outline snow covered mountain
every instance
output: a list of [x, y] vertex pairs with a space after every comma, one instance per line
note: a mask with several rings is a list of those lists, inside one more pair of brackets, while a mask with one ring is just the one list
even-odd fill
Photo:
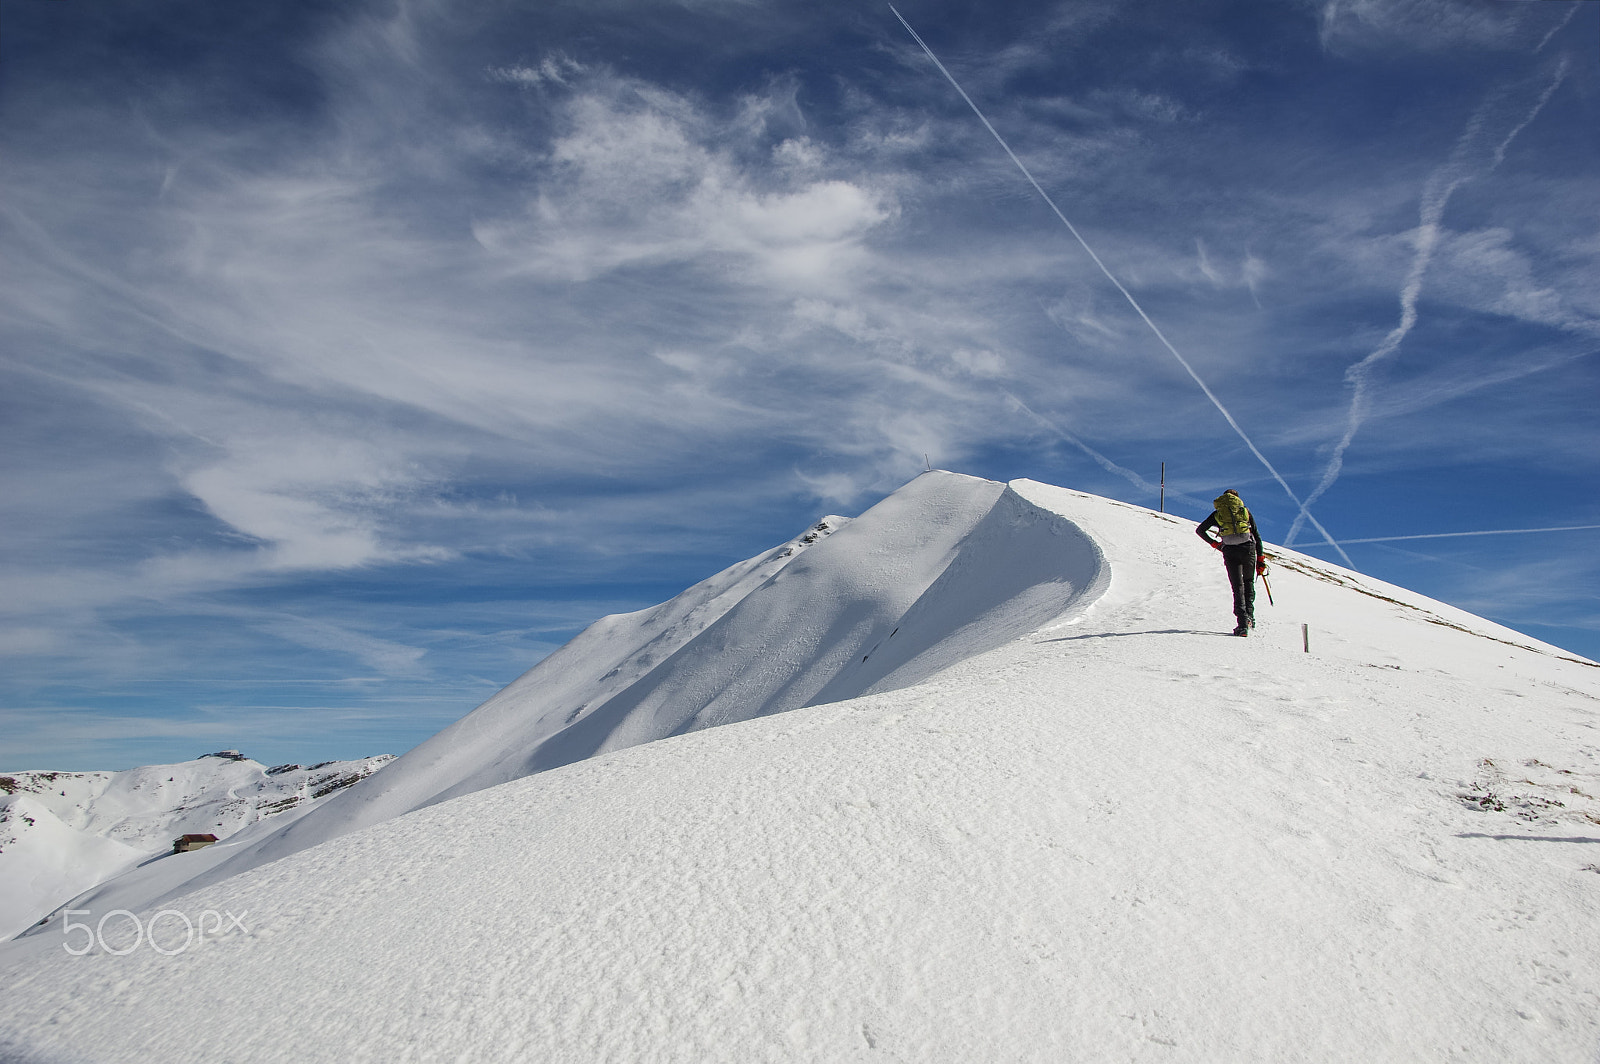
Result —
[[321, 800], [366, 777], [393, 758], [389, 755], [309, 766], [285, 765], [268, 768], [230, 749], [180, 764], [148, 766], [117, 772], [22, 771], [0, 774], [0, 939], [21, 932], [69, 898], [160, 855], [170, 854], [176, 837], [191, 833], [227, 838], [266, 818], [307, 811]]
[[76, 935], [48, 927], [1, 947], [0, 1057], [10, 1060], [759, 1060], [1594, 1061], [1600, 1037], [1600, 666], [1440, 603], [1284, 550], [1254, 638], [1233, 639], [1223, 568], [1182, 519], [1024, 480], [1006, 485], [932, 472], [850, 523], [832, 518], [797, 541], [724, 572], [656, 609], [602, 621], [456, 725], [283, 830], [262, 824], [198, 877], [117, 884], [80, 902]]
[[[399, 759], [381, 774], [204, 873], [191, 886], [212, 882], [415, 809], [609, 751], [714, 726], [908, 686], [957, 661], [1015, 638], [1097, 597], [1109, 579], [1102, 552], [1077, 526], [999, 483], [938, 471], [918, 478], [854, 520], [829, 516], [794, 540], [719, 573], [664, 604], [632, 614], [603, 618], [476, 710]], [[130, 896], [129, 903], [154, 904], [161, 898]]]

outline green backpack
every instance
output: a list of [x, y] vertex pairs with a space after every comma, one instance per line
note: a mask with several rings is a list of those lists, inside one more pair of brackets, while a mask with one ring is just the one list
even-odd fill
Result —
[[1225, 536], [1234, 535], [1251, 535], [1251, 519], [1249, 511], [1237, 495], [1225, 492], [1214, 500], [1214, 505], [1220, 533]]

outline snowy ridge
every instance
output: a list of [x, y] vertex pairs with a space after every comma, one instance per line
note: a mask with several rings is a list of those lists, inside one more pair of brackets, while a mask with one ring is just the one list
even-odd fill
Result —
[[260, 821], [309, 808], [393, 760], [392, 755], [314, 765], [282, 765], [270, 768], [230, 750], [178, 764], [145, 766], [118, 772], [23, 771], [0, 774], [0, 937], [9, 937], [29, 927], [64, 901], [152, 857], [169, 852], [176, 837], [193, 832], [227, 838]]
[[[68, 956], [59, 933], [30, 934], [0, 948], [9, 1007], [0, 1014], [0, 1060], [44, 1062], [508, 1061], [1137, 1061], [1593, 1061], [1600, 1034], [1600, 666], [1419, 595], [1283, 550], [1253, 637], [1233, 639], [1224, 569], [1183, 519], [1025, 480], [999, 485], [940, 476], [915, 483], [765, 577], [572, 723], [610, 716], [579, 744], [594, 755], [433, 803], [450, 778], [419, 762], [404, 779], [419, 808], [204, 886], [168, 884], [175, 912], [247, 914], [188, 943], [170, 919], [153, 949], [117, 924], [85, 956]], [[755, 692], [788, 710], [721, 724], [728, 690]], [[569, 725], [517, 747], [506, 763], [526, 766]], [[574, 688], [521, 723], [587, 703]], [[735, 671], [706, 651], [716, 645], [745, 656]], [[790, 671], [801, 649], [825, 676]], [[517, 696], [537, 701], [542, 685], [534, 670]], [[655, 692], [711, 692], [694, 705]], [[653, 729], [658, 740], [603, 750]]]
[[1023, 635], [1050, 618], [1093, 601], [1110, 578], [1099, 547], [1067, 519], [1031, 504], [1003, 484], [942, 471], [922, 475], [854, 520], [830, 516], [796, 539], [716, 575], [656, 608], [602, 619], [473, 712], [401, 758], [383, 774], [204, 874], [194, 885], [208, 883], [424, 806], [607, 752], [683, 733], [910, 685], [962, 659]]

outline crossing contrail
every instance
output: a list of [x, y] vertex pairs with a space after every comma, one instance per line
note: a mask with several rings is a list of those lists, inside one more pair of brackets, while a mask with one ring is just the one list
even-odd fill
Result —
[[[1457, 140], [1449, 160], [1432, 172], [1424, 186], [1414, 255], [1400, 294], [1401, 320], [1375, 349], [1348, 369], [1345, 376], [1353, 388], [1344, 431], [1333, 451], [1319, 483], [1306, 499], [1307, 507], [1319, 500], [1341, 475], [1345, 453], [1370, 413], [1374, 371], [1377, 365], [1394, 354], [1418, 320], [1417, 303], [1423, 287], [1423, 280], [1441, 236], [1443, 214], [1454, 192], [1462, 185], [1497, 168], [1514, 138], [1537, 116], [1566, 76], [1568, 63], [1564, 56], [1557, 64], [1555, 75], [1528, 111], [1497, 144], [1485, 166], [1473, 168], [1468, 158], [1482, 137], [1491, 112], [1500, 101], [1504, 91], [1496, 89], [1480, 105]], [[1283, 543], [1293, 545], [1310, 512], [1304, 509], [1296, 517]]]
[[1102, 273], [1124, 297], [1161, 343], [1191, 377], [1239, 437], [1295, 504], [1298, 511], [1295, 528], [1308, 521], [1352, 569], [1354, 564], [1345, 552], [1310, 512], [1267, 458], [1257, 447], [1220, 400], [1188, 361], [1165, 336], [1134, 297], [1114, 275], [1047, 193], [941, 61], [892, 4], [890, 9], [912, 37], [967, 104], [1046, 203], [1082, 247]]
[[1600, 525], [1588, 525], [1544, 527], [1545, 528], [1490, 530], [1472, 531], [1349, 539], [1340, 540], [1344, 544], [1357, 544], [1391, 542], [1397, 541], [1497, 535], [1528, 534], [1600, 529]]
[[[1077, 448], [1108, 472], [1122, 477], [1148, 495], [1158, 495], [1161, 489], [1159, 485], [1150, 482], [1136, 472], [1119, 465], [1095, 449], [1071, 432], [1035, 411], [1011, 392], [1002, 389], [1002, 393], [1017, 410], [1026, 414], [1043, 426]], [[1199, 501], [1184, 493], [1168, 489], [1167, 496], [1195, 504]]]

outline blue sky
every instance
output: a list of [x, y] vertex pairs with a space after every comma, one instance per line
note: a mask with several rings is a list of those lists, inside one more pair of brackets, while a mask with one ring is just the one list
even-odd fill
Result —
[[[885, 5], [741, 0], [215, 4], [209, 0], [8, 0], [0, 40], [0, 582], [0, 760], [6, 768], [119, 768], [236, 747], [268, 763], [400, 752], [467, 711], [601, 614], [647, 606], [834, 513], [856, 514], [931, 463], [992, 479], [1029, 477], [1149, 505], [1164, 460], [1170, 510], [1201, 518], [1224, 486], [1241, 490], [1269, 538], [1429, 594], [1591, 657], [1600, 657], [1600, 529], [1327, 545], [1190, 375], [1109, 281]], [[1600, 524], [1600, 3], [1488, 0], [1110, 0], [985, 4], [909, 0], [897, 5], [1068, 219], [1336, 541]]]

